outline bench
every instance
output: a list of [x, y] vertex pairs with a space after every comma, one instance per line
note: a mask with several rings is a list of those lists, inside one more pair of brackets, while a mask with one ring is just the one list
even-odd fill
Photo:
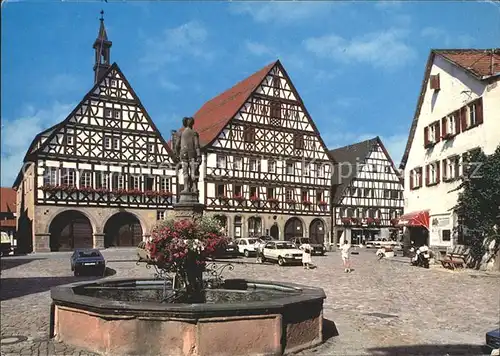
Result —
[[440, 260], [441, 263], [444, 268], [448, 268], [452, 269], [459, 268], [464, 268], [467, 264], [467, 260], [469, 255], [470, 249], [469, 247], [462, 245], [456, 245], [450, 250], [448, 249], [444, 258]]

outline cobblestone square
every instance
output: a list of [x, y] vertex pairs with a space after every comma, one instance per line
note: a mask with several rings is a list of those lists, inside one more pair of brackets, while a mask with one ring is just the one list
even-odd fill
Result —
[[[499, 326], [500, 286], [498, 274], [467, 270], [455, 272], [432, 266], [429, 270], [410, 266], [407, 260], [401, 257], [378, 261], [373, 250], [361, 250], [359, 254], [352, 256], [354, 272], [344, 273], [339, 252], [330, 252], [326, 256], [313, 258], [316, 269], [306, 270], [298, 266], [259, 265], [250, 258], [231, 259], [236, 262], [249, 262], [244, 264], [236, 264], [234, 270], [226, 273], [225, 277], [243, 277], [255, 279], [296, 282], [301, 284], [323, 287], [327, 296], [324, 308], [326, 342], [318, 348], [301, 352], [300, 355], [409, 355], [413, 354], [432, 355], [480, 355], [485, 333]], [[1, 317], [2, 355], [88, 355], [89, 353], [48, 339], [49, 325], [50, 287], [92, 277], [73, 277], [69, 267], [69, 253], [54, 253], [3, 258], [1, 262]], [[135, 249], [108, 249], [103, 252], [109, 268], [117, 273], [105, 278], [148, 277], [154, 273], [141, 265], [135, 265]], [[13, 336], [23, 337], [17, 343]]]

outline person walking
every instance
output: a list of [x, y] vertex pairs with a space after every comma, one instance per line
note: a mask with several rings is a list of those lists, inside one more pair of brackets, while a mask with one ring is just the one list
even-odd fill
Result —
[[346, 273], [347, 273], [351, 272], [350, 255], [351, 246], [346, 239], [345, 241], [344, 239], [344, 243], [341, 247], [341, 254], [343, 262], [344, 269]]
[[312, 255], [312, 248], [308, 242], [304, 243], [299, 247], [303, 252], [302, 257], [302, 262], [305, 270], [306, 269], [310, 269], [312, 262], [311, 253]]
[[256, 262], [259, 263], [263, 263], [263, 255], [264, 243], [262, 240], [258, 239], [255, 243], [254, 246], [256, 253]]

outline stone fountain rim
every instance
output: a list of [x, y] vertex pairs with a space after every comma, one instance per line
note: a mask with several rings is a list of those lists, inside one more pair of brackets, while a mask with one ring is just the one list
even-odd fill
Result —
[[116, 283], [127, 283], [139, 281], [158, 281], [152, 278], [123, 278], [119, 279], [107, 279], [89, 282], [89, 281], [78, 282], [51, 288], [51, 298], [56, 305], [65, 306], [108, 315], [122, 315], [163, 316], [197, 318], [235, 315], [239, 316], [250, 315], [268, 314], [272, 312], [280, 313], [286, 308], [301, 304], [326, 300], [326, 294], [322, 288], [310, 287], [294, 283], [270, 281], [241, 279], [226, 279], [227, 282], [244, 282], [252, 284], [264, 284], [291, 288], [296, 290], [300, 293], [267, 301], [258, 301], [222, 304], [198, 304], [134, 302], [115, 301], [76, 294], [73, 289], [80, 286], [106, 284], [111, 282]]

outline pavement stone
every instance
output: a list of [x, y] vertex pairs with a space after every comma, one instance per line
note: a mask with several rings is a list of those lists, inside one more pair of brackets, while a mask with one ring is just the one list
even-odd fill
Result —
[[[400, 355], [430, 354], [434, 355], [459, 354], [475, 355], [480, 353], [486, 332], [499, 327], [500, 293], [500, 275], [496, 273], [466, 270], [462, 271], [449, 271], [437, 266], [427, 269], [410, 266], [407, 259], [401, 258], [377, 260], [374, 250], [360, 250], [358, 255], [352, 255], [353, 273], [344, 273], [339, 252], [331, 252], [324, 256], [312, 258], [317, 269], [306, 270], [299, 266], [280, 267], [272, 264], [256, 264], [252, 258], [230, 259], [234, 262], [234, 270], [225, 272], [225, 278], [235, 277], [279, 281], [287, 281], [324, 288], [327, 298], [324, 305], [324, 318], [335, 323], [339, 336], [328, 337], [325, 343], [314, 349], [302, 351], [299, 355]], [[28, 340], [15, 344], [1, 345], [1, 355], [94, 355], [86, 351], [48, 339], [49, 325], [50, 287], [93, 277], [73, 277], [69, 267], [69, 253], [56, 253], [19, 257], [1, 258], [1, 337], [16, 336], [26, 336]], [[130, 277], [151, 277], [155, 271], [135, 264], [135, 249], [110, 249], [102, 251], [112, 274], [107, 279]], [[331, 325], [326, 330], [333, 333]]]

